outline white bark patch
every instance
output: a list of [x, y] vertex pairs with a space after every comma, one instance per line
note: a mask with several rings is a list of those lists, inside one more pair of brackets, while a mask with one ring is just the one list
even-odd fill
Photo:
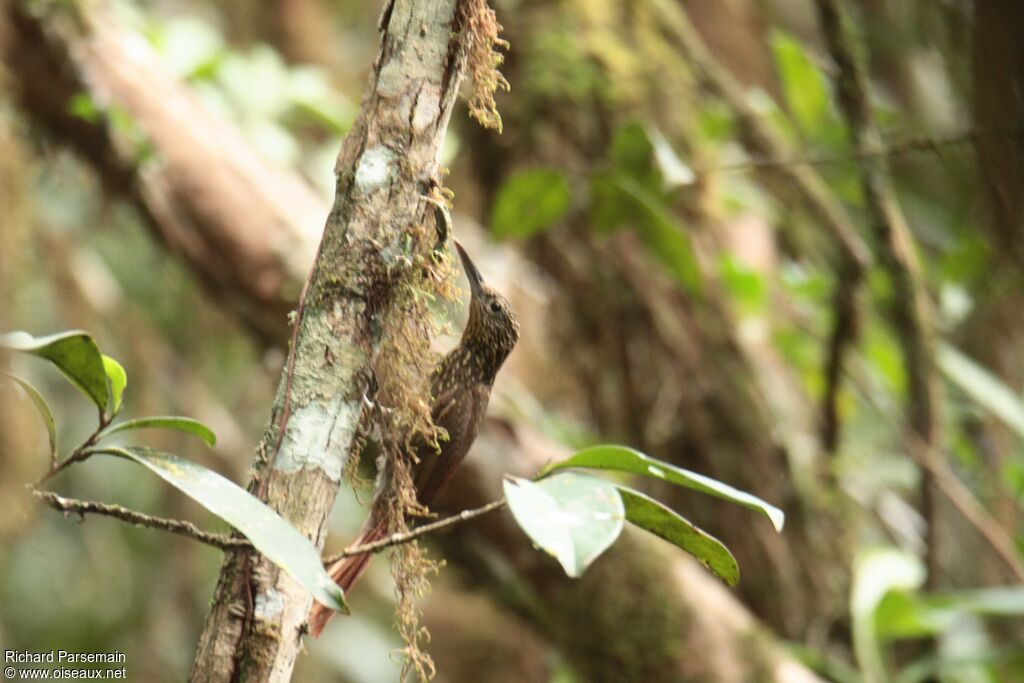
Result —
[[289, 418], [285, 437], [274, 465], [276, 469], [288, 473], [294, 473], [301, 469], [320, 469], [334, 482], [340, 481], [350, 444], [357, 425], [360, 406], [359, 402], [342, 402], [341, 397], [336, 397], [327, 404], [314, 401], [295, 410]]
[[255, 618], [259, 620], [271, 620], [283, 612], [285, 605], [285, 598], [282, 593], [272, 588], [268, 588], [265, 593], [258, 593], [255, 598], [254, 611]]
[[425, 86], [418, 99], [416, 108], [413, 113], [412, 122], [412, 126], [415, 131], [420, 132], [434, 125], [441, 113], [438, 90], [437, 86], [430, 84]]
[[360, 192], [367, 193], [379, 188], [385, 184], [390, 177], [392, 169], [393, 153], [385, 147], [378, 146], [367, 150], [363, 153], [357, 165], [355, 176], [355, 185]]

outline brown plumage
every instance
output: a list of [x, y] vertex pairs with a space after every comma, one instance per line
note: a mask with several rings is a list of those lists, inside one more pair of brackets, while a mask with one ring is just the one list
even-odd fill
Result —
[[[461, 245], [455, 241], [471, 290], [468, 320], [458, 346], [446, 355], [434, 369], [431, 376], [433, 422], [447, 432], [449, 439], [440, 441], [440, 454], [433, 446], [423, 443], [415, 448], [416, 461], [410, 466], [419, 502], [427, 506], [449, 481], [476, 438], [485, 415], [492, 386], [498, 371], [518, 340], [519, 322], [508, 300], [485, 284], [478, 270]], [[347, 593], [368, 565], [371, 554], [340, 559], [328, 570], [331, 577]], [[386, 522], [373, 512], [353, 545], [360, 545], [382, 539], [389, 533]], [[334, 612], [315, 602], [308, 619], [310, 633], [317, 637]]]

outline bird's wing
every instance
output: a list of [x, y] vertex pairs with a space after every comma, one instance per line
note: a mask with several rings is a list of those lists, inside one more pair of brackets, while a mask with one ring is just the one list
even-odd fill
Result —
[[490, 391], [486, 385], [476, 384], [471, 389], [459, 388], [444, 392], [434, 401], [432, 413], [435, 424], [447, 431], [449, 439], [440, 441], [440, 453], [431, 445], [424, 443], [418, 444], [416, 455], [420, 462], [412, 466], [419, 502], [428, 505], [450, 479], [476, 437], [486, 411]]

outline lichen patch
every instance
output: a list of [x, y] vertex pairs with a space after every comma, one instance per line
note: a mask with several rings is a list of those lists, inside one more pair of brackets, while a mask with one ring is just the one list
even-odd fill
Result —
[[333, 482], [340, 482], [348, 452], [346, 447], [351, 441], [358, 418], [360, 402], [343, 402], [341, 397], [336, 397], [326, 404], [314, 401], [296, 408], [289, 420], [287, 432], [274, 464], [275, 468], [284, 472], [293, 473], [301, 469], [321, 469]]
[[282, 593], [273, 588], [269, 588], [264, 592], [258, 593], [255, 598], [254, 607], [254, 615], [257, 620], [271, 620], [283, 611], [285, 604], [285, 598]]
[[393, 161], [395, 156], [390, 150], [382, 146], [376, 146], [364, 151], [357, 165], [355, 175], [355, 185], [358, 191], [365, 193], [371, 192], [387, 184], [394, 171]]

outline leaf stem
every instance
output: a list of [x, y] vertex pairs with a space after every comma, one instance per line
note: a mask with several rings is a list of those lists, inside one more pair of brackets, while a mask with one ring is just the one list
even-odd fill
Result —
[[465, 522], [488, 513], [505, 507], [508, 503], [504, 498], [487, 504], [479, 508], [466, 510], [437, 521], [422, 525], [404, 533], [396, 533], [378, 541], [349, 547], [342, 551], [324, 558], [324, 565], [333, 564], [339, 560], [354, 556], [380, 552], [385, 549], [410, 542], [424, 535]]
[[67, 457], [62, 461], [58, 462], [56, 458], [52, 458], [50, 469], [34, 483], [33, 488], [37, 488], [74, 463], [84, 461], [96, 452], [89, 449], [100, 440], [103, 431], [109, 424], [110, 420], [101, 412], [98, 425], [94, 432]]

